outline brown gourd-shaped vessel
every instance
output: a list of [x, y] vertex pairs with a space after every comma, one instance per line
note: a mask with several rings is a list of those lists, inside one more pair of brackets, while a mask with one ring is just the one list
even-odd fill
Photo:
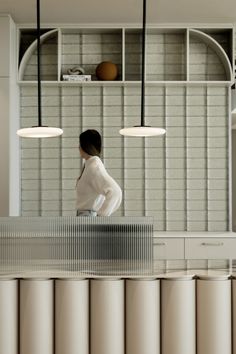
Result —
[[96, 69], [96, 75], [99, 80], [110, 81], [116, 80], [116, 79], [118, 75], [118, 69], [117, 65], [113, 63], [108, 61], [104, 61], [99, 64]]

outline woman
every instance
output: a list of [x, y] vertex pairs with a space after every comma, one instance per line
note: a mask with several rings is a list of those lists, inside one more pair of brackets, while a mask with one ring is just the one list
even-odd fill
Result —
[[77, 200], [76, 204], [77, 212], [77, 216], [109, 216], [119, 208], [122, 198], [122, 193], [119, 186], [107, 172], [100, 158], [101, 148], [101, 135], [95, 130], [91, 130], [89, 129], [80, 134], [80, 144], [79, 149], [81, 157], [85, 160], [85, 163], [81, 174], [77, 181], [76, 186]]

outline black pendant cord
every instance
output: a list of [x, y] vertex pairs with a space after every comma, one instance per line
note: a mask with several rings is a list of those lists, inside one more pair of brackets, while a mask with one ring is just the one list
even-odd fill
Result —
[[142, 38], [142, 63], [141, 69], [142, 67], [141, 80], [141, 126], [145, 126], [145, 57], [146, 37], [146, 0], [143, 0], [143, 19]]
[[40, 39], [40, 0], [37, 0], [37, 70], [38, 88], [38, 126], [40, 127], [42, 126], [41, 117], [41, 60]]

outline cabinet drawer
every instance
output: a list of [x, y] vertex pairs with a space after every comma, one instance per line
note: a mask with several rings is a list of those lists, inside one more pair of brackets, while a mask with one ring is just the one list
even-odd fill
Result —
[[218, 238], [196, 238], [192, 239], [185, 239], [185, 259], [219, 259], [232, 258], [236, 258], [236, 239]]
[[154, 238], [154, 260], [165, 259], [184, 259], [184, 239], [182, 238]]

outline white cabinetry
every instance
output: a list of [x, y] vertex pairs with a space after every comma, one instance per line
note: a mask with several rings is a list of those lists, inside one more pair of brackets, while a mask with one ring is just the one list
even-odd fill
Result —
[[163, 260], [171, 261], [174, 260], [190, 260], [190, 262], [196, 260], [225, 260], [236, 259], [236, 238], [233, 233], [229, 237], [225, 234], [217, 236], [217, 234], [207, 237], [207, 232], [201, 237], [196, 237], [192, 236], [186, 237], [183, 234], [183, 237], [154, 237], [153, 248], [154, 249], [153, 253], [154, 261]]
[[[1, 157], [0, 162], [1, 174], [0, 197], [0, 216], [8, 216], [9, 210], [9, 157], [10, 159], [9, 150], [9, 77], [0, 77], [0, 95], [1, 117], [0, 144]], [[1, 23], [1, 17], [0, 20]]]
[[209, 238], [189, 238], [185, 240], [185, 258], [188, 259], [228, 259], [226, 258], [232, 259], [236, 258], [236, 239], [230, 238]]
[[10, 17], [6, 15], [7, 16], [0, 15], [0, 40], [1, 58], [0, 73], [0, 77], [9, 77], [10, 71], [10, 59], [9, 61], [10, 53], [10, 43], [11, 35], [10, 31], [11, 21]]
[[184, 259], [184, 238], [155, 238], [154, 241], [154, 259], [156, 260], [169, 259]]

